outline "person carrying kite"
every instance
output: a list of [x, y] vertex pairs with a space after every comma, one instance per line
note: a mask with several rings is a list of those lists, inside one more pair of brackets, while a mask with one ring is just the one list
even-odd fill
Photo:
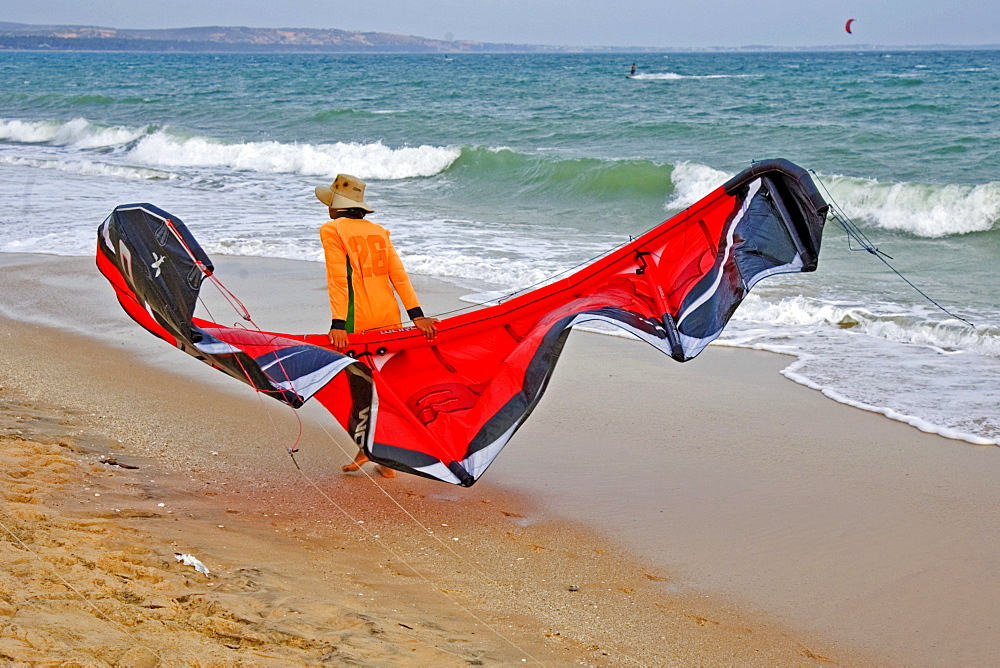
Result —
[[[320, 227], [320, 236], [324, 251], [332, 318], [329, 339], [334, 348], [341, 352], [348, 347], [348, 333], [397, 328], [402, 325], [396, 293], [401, 300], [409, 318], [429, 341], [436, 335], [437, 319], [424, 316], [411, 282], [385, 228], [366, 219], [365, 215], [375, 212], [364, 200], [365, 184], [360, 178], [339, 173], [330, 186], [316, 186], [315, 196], [329, 208], [330, 220]], [[368, 459], [362, 449], [353, 462], [343, 467], [343, 471], [357, 471]], [[392, 478], [396, 472], [380, 466], [381, 474]]]

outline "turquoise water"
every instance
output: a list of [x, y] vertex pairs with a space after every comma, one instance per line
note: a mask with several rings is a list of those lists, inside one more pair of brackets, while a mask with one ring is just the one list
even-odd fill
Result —
[[[786, 374], [845, 402], [880, 411], [925, 429], [976, 442], [1000, 442], [1000, 309], [997, 305], [1000, 239], [1000, 51], [596, 55], [331, 55], [0, 53], [0, 251], [90, 255], [97, 224], [120, 202], [151, 201], [185, 220], [209, 252], [321, 260], [316, 229], [325, 216], [311, 189], [342, 171], [366, 178], [379, 221], [389, 226], [410, 270], [454, 280], [481, 294], [532, 285], [639, 234], [704, 195], [753, 160], [783, 156], [813, 171], [846, 213], [911, 281], [976, 329], [941, 312], [869, 254], [851, 252], [845, 234], [830, 221], [817, 274], [766, 281], [738, 312], [722, 343], [790, 352], [799, 358]], [[624, 77], [632, 61], [639, 65], [636, 79]]]

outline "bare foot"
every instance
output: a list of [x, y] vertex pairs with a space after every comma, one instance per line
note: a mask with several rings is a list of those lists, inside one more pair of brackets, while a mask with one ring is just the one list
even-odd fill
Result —
[[[369, 461], [369, 460], [362, 449], [356, 456], [354, 460], [350, 463], [342, 466], [342, 471], [346, 473], [360, 470], [361, 466]], [[376, 469], [384, 478], [396, 478], [396, 471], [390, 468], [377, 464]]]
[[363, 450], [359, 450], [359, 452], [351, 463], [343, 466], [342, 469], [343, 472], [351, 472], [358, 471], [362, 465], [369, 461]]

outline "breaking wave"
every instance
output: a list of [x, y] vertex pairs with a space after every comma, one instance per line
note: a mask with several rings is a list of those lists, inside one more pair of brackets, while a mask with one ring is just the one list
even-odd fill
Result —
[[130, 128], [122, 126], [108, 126], [92, 123], [81, 117], [67, 122], [55, 121], [32, 121], [0, 119], [0, 140], [11, 142], [34, 144], [45, 143], [58, 146], [68, 146], [84, 149], [110, 147], [126, 145], [149, 133], [153, 128]]
[[701, 164], [684, 161], [678, 164], [672, 171], [673, 196], [667, 203], [667, 209], [683, 209], [693, 204], [711, 192], [734, 175]]
[[823, 178], [833, 198], [849, 217], [863, 224], [884, 229], [904, 232], [918, 236], [931, 238], [990, 231], [1000, 223], [1000, 181], [974, 185], [938, 185], [907, 182], [891, 184], [884, 184], [876, 180], [841, 176]]
[[[326, 144], [288, 143], [274, 141], [229, 143], [199, 136], [188, 136], [153, 126], [138, 128], [102, 125], [79, 118], [67, 122], [53, 121], [32, 121], [0, 119], [0, 141], [82, 149], [111, 149], [123, 159], [152, 168], [223, 168], [262, 173], [284, 173], [327, 176], [339, 172], [348, 172], [365, 179], [381, 179], [386, 180], [433, 176], [446, 170], [462, 154], [459, 148], [428, 146], [391, 148], [380, 142], [370, 143], [339, 142]], [[68, 164], [71, 160], [68, 155], [61, 163]]]
[[[820, 181], [827, 187], [832, 198], [850, 218], [866, 226], [903, 232], [922, 237], [933, 238], [990, 231], [1000, 226], [1000, 181], [974, 185], [904, 183], [884, 184], [875, 179], [819, 175]], [[682, 162], [675, 167], [671, 175], [674, 186], [673, 196], [666, 206], [672, 209], [680, 209], [691, 205], [734, 174], [692, 162]]]
[[392, 148], [378, 142], [368, 144], [339, 142], [329, 144], [287, 143], [272, 141], [228, 144], [201, 137], [182, 138], [163, 132], [158, 132], [141, 139], [131, 151], [132, 157], [146, 164], [167, 167], [221, 167], [266, 173], [291, 173], [305, 175], [327, 176], [340, 172], [351, 173], [361, 178], [390, 180], [432, 176], [446, 170], [460, 155], [459, 149], [430, 146]]

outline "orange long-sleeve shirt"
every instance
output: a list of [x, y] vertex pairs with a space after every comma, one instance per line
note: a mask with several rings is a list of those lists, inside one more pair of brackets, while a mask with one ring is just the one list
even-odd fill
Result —
[[422, 316], [418, 299], [386, 229], [365, 219], [340, 218], [326, 222], [320, 229], [320, 237], [324, 248], [330, 304], [334, 329], [342, 322], [347, 332], [363, 332], [367, 330], [388, 328], [400, 325], [401, 317], [394, 291], [398, 294], [411, 319]]

